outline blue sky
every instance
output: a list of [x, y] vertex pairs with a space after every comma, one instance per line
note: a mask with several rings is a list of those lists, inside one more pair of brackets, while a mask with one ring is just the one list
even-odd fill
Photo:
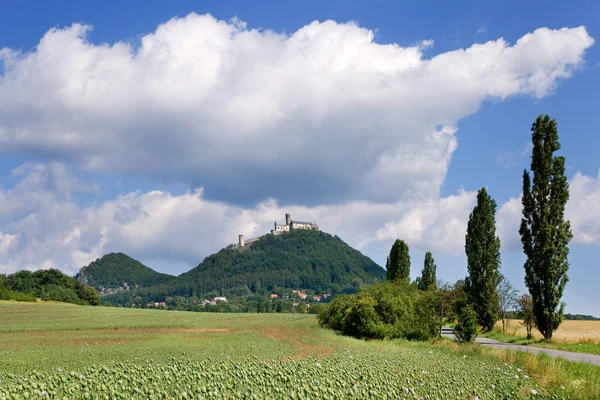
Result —
[[71, 273], [108, 251], [123, 251], [162, 271], [180, 273], [196, 265], [203, 257], [234, 241], [239, 232], [251, 237], [264, 233], [289, 210], [298, 218], [314, 220], [381, 263], [396, 236], [405, 239], [411, 247], [413, 277], [420, 271], [424, 252], [433, 251], [441, 278], [452, 281], [465, 276], [464, 229], [477, 189], [485, 185], [498, 203], [498, 230], [503, 242], [503, 272], [523, 292], [523, 260], [516, 231], [522, 170], [529, 164], [530, 125], [543, 112], [556, 118], [572, 190], [567, 214], [574, 226], [569, 283], [565, 295], [568, 311], [600, 315], [600, 297], [595, 288], [600, 242], [600, 188], [597, 123], [600, 100], [599, 4], [593, 1], [561, 2], [450, 2], [438, 1], [376, 2], [266, 1], [258, 4], [240, 1], [48, 2], [0, 1], [0, 252], [0, 273], [23, 268], [57, 267]]

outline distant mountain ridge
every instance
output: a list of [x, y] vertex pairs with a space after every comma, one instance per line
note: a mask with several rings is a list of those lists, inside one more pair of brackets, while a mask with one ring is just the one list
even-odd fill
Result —
[[157, 272], [134, 259], [122, 253], [109, 253], [80, 269], [75, 278], [80, 282], [92, 286], [105, 294], [113, 289], [126, 288], [136, 288], [149, 287], [166, 282], [174, 278], [174, 276]]
[[210, 293], [214, 294], [240, 296], [253, 294], [263, 290], [272, 291], [276, 289], [306, 289], [321, 293], [331, 292], [338, 293], [355, 291], [362, 285], [385, 280], [385, 270], [370, 259], [344, 242], [338, 237], [320, 231], [302, 230], [296, 230], [277, 235], [266, 235], [251, 244], [241, 248], [233, 245], [207, 257], [198, 266], [187, 272], [150, 287], [142, 287], [130, 293], [121, 293], [119, 303], [124, 303], [122, 296], [139, 296], [145, 301], [164, 301], [168, 296], [203, 297]]

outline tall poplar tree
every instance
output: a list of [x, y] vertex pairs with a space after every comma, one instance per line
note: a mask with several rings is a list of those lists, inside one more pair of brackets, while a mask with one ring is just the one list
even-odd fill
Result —
[[436, 284], [436, 271], [437, 267], [430, 251], [425, 254], [424, 267], [421, 273], [421, 277], [417, 277], [417, 285], [420, 290], [425, 291], [431, 288], [435, 288]]
[[469, 217], [466, 237], [465, 250], [467, 257], [469, 275], [466, 279], [466, 290], [469, 301], [477, 314], [478, 323], [487, 331], [492, 330], [498, 318], [498, 298], [497, 287], [501, 277], [499, 270], [500, 264], [500, 240], [496, 233], [495, 219], [496, 203], [488, 194], [485, 188], [481, 188], [477, 195], [477, 203]]
[[394, 243], [391, 249], [387, 264], [387, 280], [393, 281], [398, 280], [410, 281], [410, 259], [408, 246], [404, 241], [397, 239]]
[[526, 259], [525, 265], [525, 281], [532, 298], [536, 326], [545, 339], [551, 339], [554, 332], [563, 320], [564, 304], [561, 300], [565, 286], [568, 280], [568, 243], [572, 237], [570, 222], [564, 219], [565, 206], [569, 198], [568, 182], [565, 173], [565, 158], [561, 156], [554, 156], [553, 153], [560, 149], [556, 121], [547, 116], [540, 115], [531, 127], [533, 147], [531, 162], [531, 171], [533, 175], [533, 186], [529, 171], [525, 170], [523, 174], [523, 216], [519, 231]]

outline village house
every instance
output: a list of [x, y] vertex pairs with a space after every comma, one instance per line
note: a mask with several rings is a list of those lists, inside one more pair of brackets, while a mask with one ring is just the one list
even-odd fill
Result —
[[297, 294], [300, 298], [301, 299], [306, 299], [307, 295], [304, 293], [298, 290], [292, 290], [292, 294], [293, 293]]

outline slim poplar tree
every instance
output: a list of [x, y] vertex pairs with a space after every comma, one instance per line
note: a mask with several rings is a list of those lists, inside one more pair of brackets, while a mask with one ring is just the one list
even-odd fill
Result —
[[387, 264], [387, 280], [393, 281], [396, 280], [404, 280], [409, 282], [410, 278], [410, 259], [408, 246], [404, 241], [397, 239], [394, 243], [391, 249]]
[[491, 331], [498, 319], [498, 298], [497, 287], [501, 277], [499, 270], [500, 264], [500, 240], [496, 233], [495, 220], [496, 202], [488, 194], [485, 188], [481, 188], [477, 195], [477, 203], [469, 217], [467, 229], [465, 248], [467, 258], [469, 275], [466, 279], [466, 291], [468, 295], [468, 299], [477, 315], [478, 323], [487, 331]]
[[430, 251], [425, 254], [424, 267], [421, 273], [421, 277], [417, 278], [417, 285], [420, 290], [425, 291], [432, 288], [435, 289], [436, 283], [436, 271], [437, 267]]
[[568, 182], [565, 173], [565, 157], [553, 155], [560, 149], [556, 121], [547, 116], [540, 115], [531, 127], [533, 147], [531, 162], [532, 184], [529, 171], [525, 170], [523, 174], [523, 193], [522, 197], [523, 215], [519, 231], [526, 259], [524, 266], [525, 270], [525, 281], [532, 298], [536, 327], [548, 341], [563, 320], [564, 304], [561, 300], [568, 277], [567, 272], [569, 267], [568, 258], [569, 251], [568, 244], [573, 235], [570, 226], [570, 222], [564, 219], [565, 206], [569, 198]]

